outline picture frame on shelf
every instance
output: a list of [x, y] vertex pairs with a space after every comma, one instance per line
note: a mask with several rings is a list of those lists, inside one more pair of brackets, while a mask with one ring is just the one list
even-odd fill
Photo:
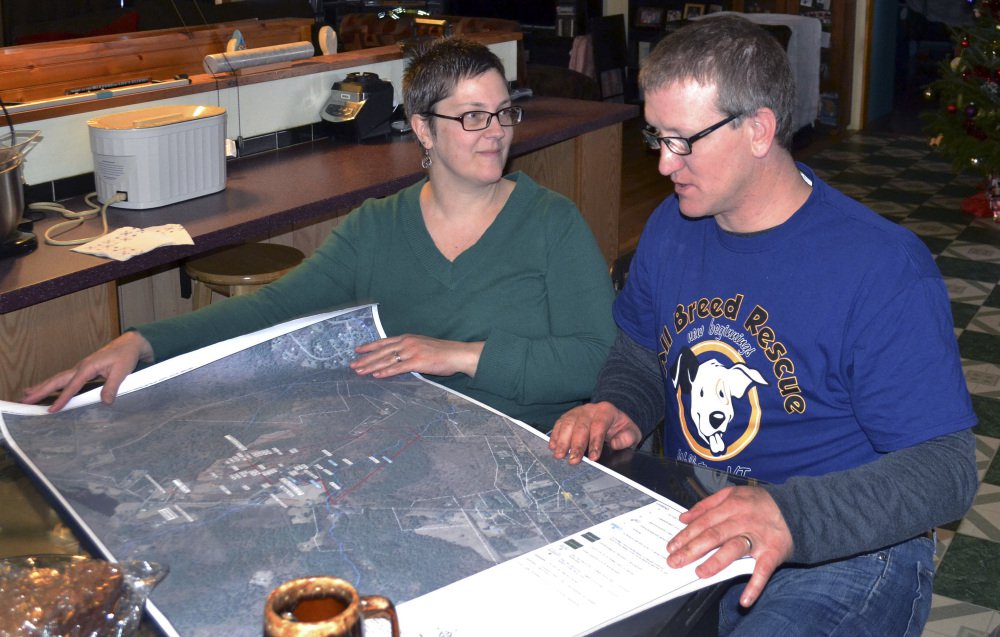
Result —
[[683, 11], [683, 19], [687, 20], [692, 18], [699, 17], [705, 14], [705, 4], [693, 3], [685, 3]]
[[659, 28], [663, 26], [665, 13], [665, 8], [652, 6], [640, 6], [636, 9], [635, 20], [635, 28]]
[[666, 22], [674, 22], [682, 20], [682, 14], [680, 10], [667, 10], [666, 15]]

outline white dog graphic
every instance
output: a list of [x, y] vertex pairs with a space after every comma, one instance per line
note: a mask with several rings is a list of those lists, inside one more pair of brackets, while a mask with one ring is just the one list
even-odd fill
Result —
[[678, 356], [672, 375], [673, 386], [690, 395], [690, 411], [692, 420], [699, 435], [707, 444], [714, 455], [722, 454], [726, 448], [723, 437], [734, 414], [732, 399], [742, 398], [753, 383], [768, 385], [760, 373], [742, 363], [738, 363], [728, 368], [713, 359], [700, 364], [692, 349], [685, 347]]

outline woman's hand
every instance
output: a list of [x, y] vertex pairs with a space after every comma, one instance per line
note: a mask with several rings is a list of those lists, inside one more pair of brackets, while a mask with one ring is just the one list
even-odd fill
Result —
[[485, 342], [464, 342], [444, 340], [412, 334], [404, 334], [383, 339], [364, 344], [355, 349], [361, 356], [350, 364], [351, 368], [359, 374], [382, 378], [408, 372], [415, 372], [439, 376], [449, 376], [460, 372], [474, 378]]
[[111, 405], [114, 401], [122, 382], [136, 367], [139, 361], [153, 362], [153, 350], [148, 341], [137, 331], [127, 332], [78, 362], [74, 367], [60, 372], [36, 385], [25, 389], [21, 401], [30, 404], [34, 404], [56, 391], [62, 390], [60, 394], [48, 410], [51, 414], [61, 410], [72, 397], [76, 395], [87, 382], [102, 376], [105, 380], [100, 394], [102, 402]]

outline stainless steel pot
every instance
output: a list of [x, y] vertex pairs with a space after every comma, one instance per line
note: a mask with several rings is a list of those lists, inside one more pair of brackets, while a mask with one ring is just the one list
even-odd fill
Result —
[[40, 131], [12, 131], [11, 133], [0, 135], [0, 242], [14, 234], [21, 221], [24, 209], [23, 174], [23, 164], [25, 156], [41, 139]]
[[0, 164], [0, 241], [10, 236], [17, 228], [22, 218], [24, 206], [23, 179], [22, 175], [23, 157], [19, 155]]

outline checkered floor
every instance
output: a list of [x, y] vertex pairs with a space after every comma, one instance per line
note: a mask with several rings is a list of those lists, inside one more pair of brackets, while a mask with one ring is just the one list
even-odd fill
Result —
[[969, 174], [955, 176], [952, 166], [929, 149], [925, 138], [912, 136], [859, 134], [805, 159], [826, 182], [917, 233], [931, 249], [948, 287], [965, 374], [979, 422], [976, 428], [978, 465], [981, 485], [972, 509], [964, 519], [938, 529], [937, 570], [933, 608], [924, 637], [1000, 637], [1000, 425], [1000, 226], [988, 218], [978, 218], [962, 213], [962, 201], [982, 188], [983, 178]]

